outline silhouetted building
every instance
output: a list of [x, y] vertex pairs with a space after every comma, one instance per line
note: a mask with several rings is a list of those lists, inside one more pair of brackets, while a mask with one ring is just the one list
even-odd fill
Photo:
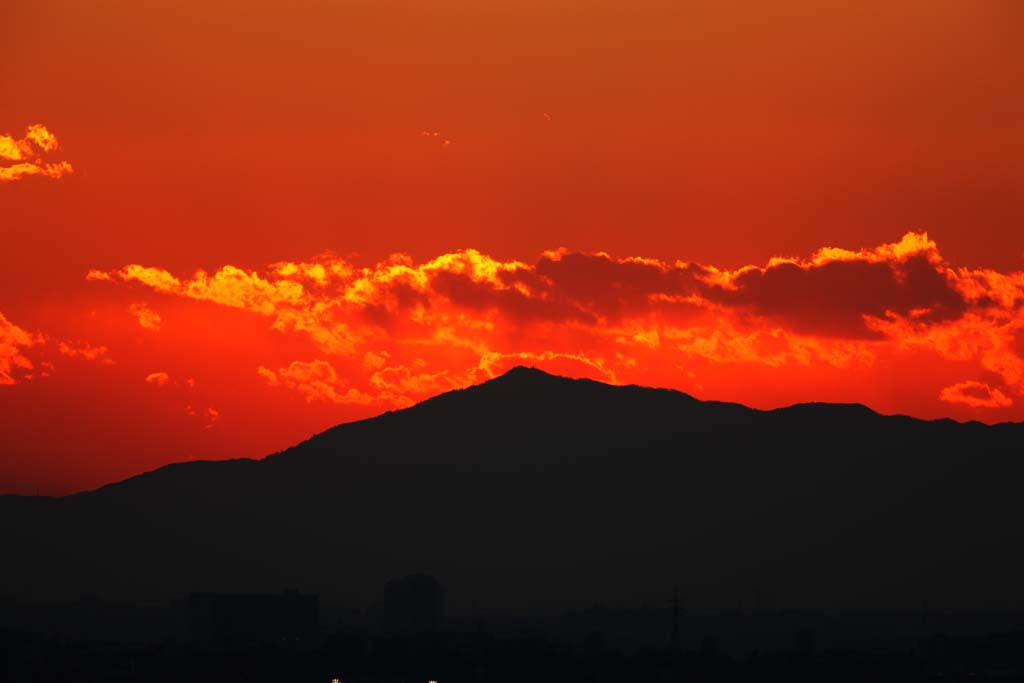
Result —
[[319, 604], [317, 596], [302, 594], [295, 591], [286, 591], [278, 594], [216, 593], [192, 593], [187, 604], [189, 629], [194, 640], [212, 645], [229, 646], [270, 643], [295, 643], [315, 636], [319, 627]]
[[420, 633], [434, 631], [440, 627], [444, 618], [444, 589], [434, 577], [422, 573], [388, 581], [385, 587], [381, 615], [382, 624], [386, 630], [396, 633]]

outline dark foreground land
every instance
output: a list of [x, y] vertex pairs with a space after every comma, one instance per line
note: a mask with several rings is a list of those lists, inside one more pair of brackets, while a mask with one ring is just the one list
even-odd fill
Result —
[[242, 627], [211, 634], [192, 623], [181, 605], [161, 609], [119, 608], [96, 605], [33, 607], [6, 605], [3, 611], [5, 628], [0, 629], [0, 681], [259, 681], [375, 683], [631, 682], [664, 681], [1012, 681], [1024, 679], [1024, 614], [901, 614], [774, 611], [678, 611], [668, 608], [614, 609], [600, 606], [550, 617], [518, 617], [496, 614], [451, 620], [433, 630], [410, 632], [347, 611], [324, 610], [311, 629]]
[[[1024, 424], [987, 425], [880, 415], [861, 405], [805, 404], [769, 411], [696, 399], [678, 392], [562, 378], [524, 367], [489, 382], [363, 421], [337, 426], [281, 453], [259, 460], [182, 463], [67, 498], [0, 496], [0, 675], [12, 680], [406, 681], [915, 680], [1015, 680], [1024, 669], [1024, 496]], [[670, 608], [674, 588], [687, 609]]]

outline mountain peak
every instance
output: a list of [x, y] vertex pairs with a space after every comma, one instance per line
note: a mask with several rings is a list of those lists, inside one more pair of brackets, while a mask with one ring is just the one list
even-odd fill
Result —
[[541, 370], [533, 366], [518, 365], [513, 367], [491, 381], [515, 382], [532, 381], [538, 381], [559, 379], [559, 377]]
[[532, 366], [518, 365], [483, 383], [481, 387], [491, 387], [498, 390], [517, 392], [524, 389], [546, 390], [558, 386], [576, 385], [578, 381], [571, 378], [549, 373]]

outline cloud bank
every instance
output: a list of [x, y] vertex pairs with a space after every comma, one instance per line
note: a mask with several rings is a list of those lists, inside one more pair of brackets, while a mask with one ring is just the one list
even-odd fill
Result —
[[732, 270], [699, 263], [556, 250], [544, 252], [535, 263], [496, 259], [469, 248], [417, 264], [403, 253], [366, 267], [327, 254], [307, 262], [279, 262], [259, 271], [229, 265], [183, 277], [159, 267], [132, 263], [114, 271], [90, 271], [88, 280], [125, 283], [170, 296], [241, 310], [265, 318], [278, 333], [306, 337], [315, 349], [315, 357], [299, 358], [285, 368], [255, 368], [269, 386], [292, 390], [310, 401], [394, 406], [491, 377], [510, 366], [523, 363], [614, 382], [636, 381], [673, 386], [694, 367], [793, 369], [834, 368], [853, 372], [873, 366], [881, 356], [926, 356], [973, 373], [930, 394], [938, 400], [987, 409], [1007, 408], [1024, 390], [1024, 274], [958, 267], [946, 261], [927, 233], [907, 233], [900, 241], [857, 250], [827, 247], [805, 257], [782, 257]]

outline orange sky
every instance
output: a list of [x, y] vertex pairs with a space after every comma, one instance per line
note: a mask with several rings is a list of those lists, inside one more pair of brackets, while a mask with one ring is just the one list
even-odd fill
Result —
[[1018, 1], [862, 3], [611, 2], [308, 0], [287, 5], [257, 1], [147, 3], [20, 0], [0, 6], [6, 58], [0, 61], [0, 228], [5, 256], [0, 309], [0, 491], [65, 493], [189, 457], [259, 456], [340, 421], [362, 417], [487, 377], [519, 361], [571, 375], [675, 387], [697, 396], [771, 407], [804, 400], [860, 401], [881, 411], [995, 421], [1024, 418], [1024, 54], [1017, 45], [1024, 12]]

